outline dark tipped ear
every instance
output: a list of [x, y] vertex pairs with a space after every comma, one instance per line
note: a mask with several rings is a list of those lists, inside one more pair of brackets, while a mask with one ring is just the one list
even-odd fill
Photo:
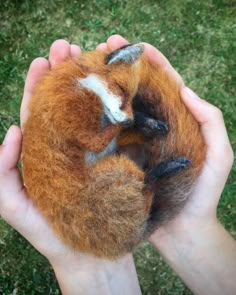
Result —
[[137, 61], [144, 51], [144, 45], [141, 43], [135, 43], [137, 44], [132, 44], [126, 45], [114, 51], [107, 55], [105, 59], [105, 63], [109, 65], [121, 62], [124, 63], [132, 64]]

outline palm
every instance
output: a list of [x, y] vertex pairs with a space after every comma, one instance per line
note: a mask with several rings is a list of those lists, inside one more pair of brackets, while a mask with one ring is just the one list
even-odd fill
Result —
[[[165, 225], [161, 226], [150, 239], [153, 242], [167, 235], [173, 234], [174, 235], [184, 232], [189, 232], [203, 228], [206, 230], [211, 227], [212, 223], [216, 223], [216, 209], [222, 192], [232, 165], [233, 156], [232, 151], [221, 113], [217, 108], [202, 100], [201, 99], [197, 105], [194, 101], [184, 101], [200, 124], [201, 128], [207, 147], [207, 153], [203, 168], [192, 194], [186, 205], [178, 215], [177, 217]], [[182, 99], [186, 99], [184, 94], [182, 91]], [[224, 165], [222, 165], [222, 161], [224, 161]]]
[[[22, 136], [20, 129], [12, 126], [9, 138], [6, 140], [6, 144], [0, 147], [0, 213], [4, 219], [16, 229], [37, 249], [46, 257], [52, 259], [58, 257], [66, 257], [72, 262], [76, 262], [77, 258], [83, 258], [89, 259], [87, 256], [76, 253], [61, 243], [45, 220], [34, 206], [28, 197], [21, 179], [20, 173], [17, 168], [17, 163], [19, 159]], [[168, 233], [178, 232], [187, 228], [195, 228], [201, 226], [211, 214], [214, 218], [214, 213], [232, 163], [224, 163], [224, 171], [221, 168], [222, 145], [228, 146], [224, 153], [225, 155], [232, 154], [232, 151], [227, 143], [228, 139], [221, 116], [215, 107], [211, 106], [203, 101], [199, 105], [185, 101], [186, 104], [200, 123], [202, 128], [202, 131], [208, 147], [208, 153], [203, 170], [191, 198], [185, 207], [177, 217], [167, 224], [159, 228], [154, 234], [155, 238], [159, 239]], [[56, 41], [51, 48], [49, 56], [49, 61], [42, 58], [37, 59], [32, 63], [27, 76], [21, 110], [21, 126], [23, 127], [28, 115], [28, 104], [32, 94], [35, 85], [41, 76], [48, 70], [64, 60], [69, 56], [78, 56], [81, 51], [79, 47], [74, 45], [70, 45], [65, 41]], [[145, 53], [153, 62], [164, 68], [174, 77], [178, 75], [166, 59], [160, 52], [150, 45], [146, 44]], [[118, 36], [108, 38], [107, 43], [103, 43], [98, 46], [96, 50], [114, 50], [128, 43], [127, 41]], [[212, 113], [214, 120], [210, 120], [208, 112]], [[209, 199], [213, 194], [214, 198]], [[205, 103], [208, 107], [203, 107]]]
[[[30, 200], [27, 194], [26, 188], [23, 185], [20, 173], [17, 167], [17, 163], [19, 159], [22, 136], [19, 128], [14, 126], [10, 130], [8, 138], [0, 148], [1, 165], [0, 172], [1, 177], [0, 178], [1, 193], [0, 204], [0, 212], [3, 218], [16, 229], [38, 250], [45, 256], [52, 258], [58, 256], [64, 256], [71, 252], [60, 241], [54, 234], [52, 229]], [[76, 56], [80, 54], [80, 48], [74, 45], [70, 46], [66, 41], [57, 41], [52, 46], [50, 51], [49, 60], [41, 58], [34, 60], [30, 67], [27, 77], [24, 92], [21, 109], [21, 126], [23, 127], [28, 115], [28, 104], [31, 97], [35, 85], [41, 76], [48, 70], [56, 64], [59, 63], [69, 56]], [[8, 198], [3, 198], [4, 196], [8, 196]]]
[[[55, 235], [53, 230], [31, 201], [23, 184], [20, 172], [17, 167], [20, 155], [20, 151], [22, 136], [20, 129], [15, 126], [10, 128], [10, 143], [5, 146], [0, 146], [0, 161], [2, 165], [0, 165], [0, 213], [4, 219], [25, 237], [33, 246], [53, 263], [58, 263], [63, 256], [63, 261], [69, 265], [77, 267], [78, 260], [86, 262], [86, 265], [93, 264], [96, 259], [95, 258], [75, 251], [67, 246]], [[30, 67], [26, 80], [20, 114], [21, 122], [21, 128], [23, 128], [28, 116], [28, 105], [36, 83], [44, 73], [57, 64], [63, 61], [70, 56], [74, 57], [79, 55], [81, 51], [79, 47], [74, 45], [70, 45], [66, 41], [58, 40], [52, 45], [49, 56], [49, 61], [43, 58], [39, 58], [33, 61]], [[102, 43], [99, 48], [103, 51], [104, 47]], [[7, 200], [4, 196], [8, 196]], [[102, 262], [106, 264], [107, 261]]]

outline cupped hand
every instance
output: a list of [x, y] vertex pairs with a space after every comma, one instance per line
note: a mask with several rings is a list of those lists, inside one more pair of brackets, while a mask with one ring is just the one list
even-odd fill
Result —
[[[222, 115], [218, 109], [200, 98], [182, 83], [181, 95], [185, 104], [199, 123], [207, 146], [207, 155], [203, 169], [191, 198], [180, 214], [173, 220], [158, 229], [150, 239], [153, 242], [162, 241], [162, 238], [171, 235], [177, 235], [181, 232], [186, 231], [198, 230], [203, 226], [210, 225], [216, 221], [216, 208], [221, 194], [233, 162], [232, 150], [230, 146]], [[29, 199], [20, 174], [17, 165], [20, 156], [22, 136], [21, 131], [17, 126], [11, 126], [0, 149], [0, 215], [19, 232], [39, 251], [54, 264], [67, 264], [71, 266], [76, 266], [83, 261], [94, 266], [94, 258], [74, 251], [62, 243], [54, 234], [51, 228]], [[79, 56], [81, 52], [79, 47], [62, 40], [57, 40], [51, 47], [49, 56], [49, 60], [42, 58], [38, 58], [33, 61], [31, 65], [27, 76], [21, 110], [21, 126], [23, 128], [28, 116], [28, 104], [36, 83], [44, 73], [71, 56]], [[155, 48], [145, 42], [145, 55], [153, 62], [164, 68], [176, 79], [182, 81], [179, 75], [172, 67], [166, 58]], [[106, 43], [99, 44], [96, 50], [113, 50], [128, 43], [129, 42], [117, 34], [107, 39]]]
[[[140, 294], [140, 289], [134, 264], [132, 255], [129, 254], [116, 261], [109, 261], [104, 259], [100, 259], [74, 250], [64, 244], [54, 233], [51, 227], [31, 201], [22, 180], [21, 174], [17, 166], [20, 158], [22, 138], [22, 131], [29, 115], [28, 105], [36, 84], [45, 73], [69, 57], [78, 57], [81, 53], [80, 47], [76, 45], [70, 45], [66, 40], [57, 40], [51, 46], [48, 60], [44, 58], [37, 58], [31, 63], [26, 80], [20, 114], [21, 123], [21, 129], [16, 126], [12, 126], [8, 131], [0, 148], [0, 216], [23, 236], [43, 255], [49, 260], [53, 267], [63, 294], [77, 294], [82, 292], [84, 294], [93, 294], [96, 292], [103, 294], [120, 294], [121, 291], [125, 294]], [[120, 279], [121, 285], [117, 285], [116, 281]]]
[[[0, 148], [0, 215], [5, 220], [27, 239], [36, 249], [49, 259], [52, 260], [60, 255], [66, 257], [70, 252], [66, 246], [63, 245], [54, 234], [50, 227], [37, 209], [28, 197], [26, 189], [22, 181], [21, 174], [17, 166], [20, 157], [22, 137], [21, 129], [16, 126], [12, 126], [8, 131]], [[63, 40], [58, 40], [52, 44], [48, 60], [44, 58], [36, 58], [31, 64], [27, 76], [24, 89], [24, 93], [21, 108], [20, 116], [22, 129], [28, 116], [28, 105], [36, 84], [43, 74], [70, 56], [79, 56], [81, 49], [75, 45], [71, 45], [67, 42]], [[72, 257], [72, 262], [74, 261], [74, 257]]]
[[[94, 264], [94, 258], [74, 251], [62, 243], [57, 237], [50, 226], [32, 202], [28, 196], [22, 180], [21, 174], [17, 166], [20, 157], [22, 137], [21, 129], [24, 128], [24, 124], [27, 120], [29, 114], [28, 105], [36, 84], [45, 73], [69, 57], [76, 57], [81, 54], [81, 50], [79, 46], [75, 45], [70, 45], [66, 40], [57, 40], [51, 46], [48, 60], [40, 57], [35, 59], [31, 64], [26, 79], [20, 113], [21, 127], [13, 126], [9, 129], [0, 148], [0, 216], [20, 233], [42, 254], [54, 264], [60, 261], [63, 265], [66, 259], [69, 265], [78, 265], [78, 258], [81, 265], [83, 260], [88, 264]], [[58, 259], [62, 257], [64, 259]]]
[[[216, 215], [216, 209], [222, 192], [233, 163], [233, 152], [228, 137], [223, 118], [222, 113], [218, 108], [210, 104], [196, 95], [191, 89], [187, 88], [179, 75], [164, 56], [164, 55], [150, 44], [145, 43], [145, 54], [148, 59], [155, 64], [165, 69], [172, 77], [178, 81], [181, 86], [181, 96], [186, 106], [199, 123], [207, 146], [207, 154], [201, 174], [198, 179], [193, 193], [187, 204], [175, 219], [164, 225], [159, 228], [150, 239], [151, 242], [161, 240], [165, 235], [178, 234], [184, 231], [190, 231], [199, 230], [202, 228], [206, 229], [217, 222]], [[99, 45], [97, 49], [106, 50], [114, 50], [129, 43], [124, 38], [118, 35], [115, 35], [108, 38], [107, 42]]]
[[206, 156], [202, 170], [190, 198], [180, 213], [172, 220], [158, 229], [153, 235], [150, 240], [158, 248], [164, 247], [165, 239], [168, 236], [175, 239], [185, 239], [195, 235], [195, 239], [199, 234], [199, 238], [205, 236], [214, 231], [218, 231], [219, 227], [219, 222], [216, 215], [217, 211], [217, 207], [233, 163], [233, 151], [230, 144], [222, 113], [219, 109], [200, 98], [189, 88], [183, 87], [181, 91], [181, 95], [184, 103], [199, 123], [207, 148]]
[[[145, 44], [145, 54], [151, 61], [164, 69], [175, 79], [179, 82], [181, 97], [186, 106], [199, 123], [207, 148], [206, 156], [202, 170], [198, 178], [192, 194], [189, 199], [186, 205], [176, 217], [167, 223], [159, 227], [149, 239], [152, 244], [156, 248], [171, 267], [181, 278], [194, 294], [234, 294], [236, 289], [235, 280], [235, 275], [236, 265], [235, 261], [236, 249], [235, 241], [218, 221], [216, 215], [216, 209], [232, 165], [233, 161], [233, 153], [229, 141], [221, 111], [219, 109], [200, 98], [191, 90], [185, 86], [181, 78], [166, 59], [159, 51], [149, 44]], [[126, 40], [119, 36], [114, 36], [109, 38], [106, 45], [111, 49], [115, 49], [123, 45], [128, 44]]]

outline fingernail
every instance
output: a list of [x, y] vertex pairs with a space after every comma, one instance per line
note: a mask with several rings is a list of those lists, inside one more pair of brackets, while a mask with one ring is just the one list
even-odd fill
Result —
[[5, 145], [7, 145], [11, 140], [11, 127], [10, 127], [7, 132], [4, 139], [2, 144]]
[[200, 97], [189, 88], [187, 87], [186, 86], [184, 90], [188, 97], [192, 99], [200, 99]]
[[81, 51], [80, 47], [74, 44], [71, 44], [70, 47], [70, 52], [72, 57], [76, 57], [80, 55], [81, 53]]

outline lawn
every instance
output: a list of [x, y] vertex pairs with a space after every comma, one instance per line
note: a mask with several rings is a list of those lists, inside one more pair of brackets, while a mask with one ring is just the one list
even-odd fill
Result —
[[[1, 2], [0, 11], [0, 129], [0, 140], [1, 142], [7, 129], [12, 123], [19, 124], [19, 111], [25, 76], [30, 63], [35, 58], [39, 56], [47, 57], [50, 45], [55, 39], [62, 38], [74, 43], [80, 44], [84, 50], [94, 49], [97, 44], [106, 40], [111, 34], [118, 33], [122, 35], [132, 42], [141, 41], [149, 42], [161, 50], [183, 77], [187, 84], [192, 88], [202, 97], [221, 108], [223, 112], [232, 147], [236, 150], [236, 97], [235, 80], [236, 28], [235, 24], [236, 10], [235, 2], [230, 0], [195, 1], [191, 0], [125, 1], [111, 1], [107, 0], [95, 1], [55, 1], [6, 0]], [[61, 294], [52, 270], [46, 260], [32, 248], [30, 244], [0, 218], [0, 294]], [[142, 244], [135, 254], [135, 259], [141, 286], [143, 294], [192, 294], [156, 252], [147, 244]], [[226, 228], [236, 237], [236, 166], [234, 166], [221, 199], [218, 211], [219, 218]]]

